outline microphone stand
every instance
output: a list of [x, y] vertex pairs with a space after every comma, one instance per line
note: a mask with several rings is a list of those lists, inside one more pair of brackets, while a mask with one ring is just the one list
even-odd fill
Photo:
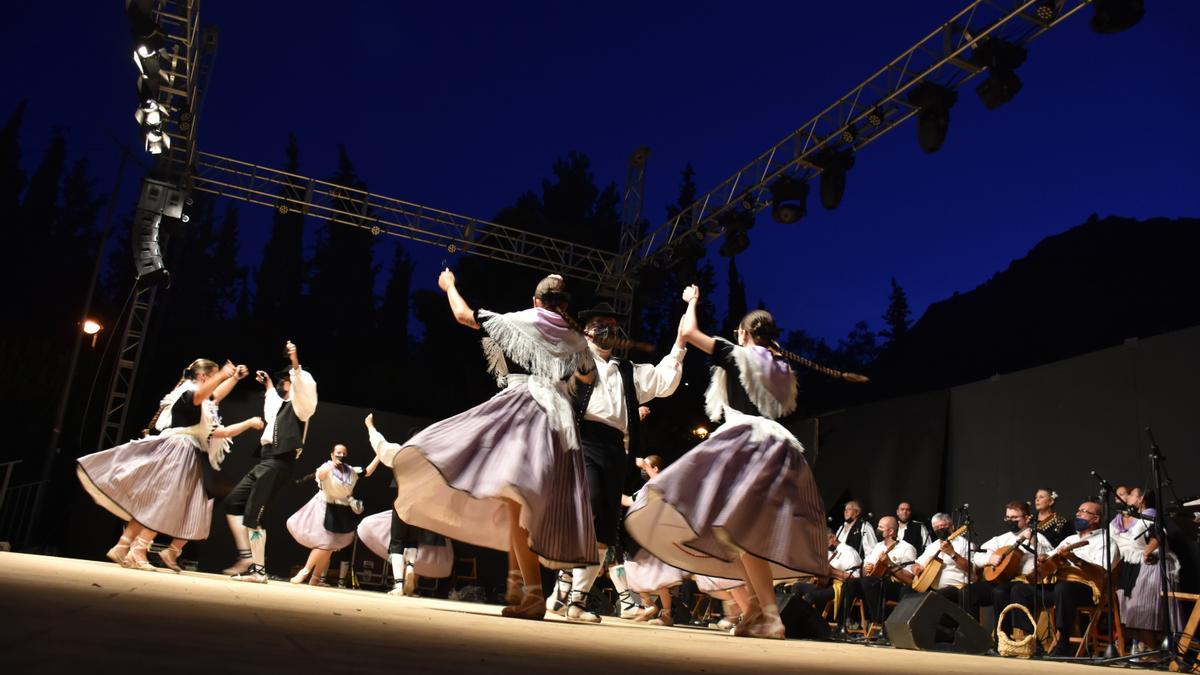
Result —
[[[1160, 590], [1158, 594], [1161, 630], [1166, 634], [1165, 646], [1160, 644], [1159, 649], [1137, 655], [1143, 657], [1158, 654], [1166, 656], [1168, 661], [1182, 672], [1187, 672], [1191, 667], [1179, 652], [1178, 643], [1178, 636], [1172, 623], [1171, 600], [1171, 588], [1168, 570], [1170, 552], [1165, 519], [1165, 488], [1169, 481], [1166, 477], [1165, 460], [1156, 442], [1151, 427], [1145, 429], [1149, 438], [1151, 451], [1149, 456], [1159, 505], [1155, 510], [1151, 532], [1158, 541], [1158, 566]], [[1145, 513], [1138, 515], [1145, 520]]]
[[1101, 660], [1106, 661], [1118, 658], [1115, 642], [1114, 607], [1116, 600], [1112, 580], [1112, 554], [1110, 546], [1110, 502], [1113, 496], [1112, 486], [1093, 470], [1091, 474], [1100, 484], [1099, 496], [1102, 507], [1102, 544], [1104, 551], [1105, 584], [1104, 595], [1107, 607], [1104, 613], [1107, 614], [1108, 644]]

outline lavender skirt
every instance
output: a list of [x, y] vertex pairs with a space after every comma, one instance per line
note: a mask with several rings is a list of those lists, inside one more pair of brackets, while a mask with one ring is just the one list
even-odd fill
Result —
[[213, 504], [204, 491], [201, 464], [207, 457], [201, 455], [189, 437], [180, 434], [142, 438], [110, 449], [80, 457], [77, 462], [77, 475], [83, 487], [99, 505], [123, 520], [136, 522], [158, 533], [191, 541], [203, 540], [208, 537], [212, 518]]
[[392, 464], [398, 490], [395, 511], [407, 523], [433, 531], [454, 540], [504, 551], [510, 550], [510, 516], [506, 499], [521, 504], [520, 526], [528, 532], [528, 544], [548, 567], [563, 568], [599, 563], [582, 453], [563, 447], [546, 414], [523, 383], [512, 386], [478, 406], [430, 426], [403, 444]]
[[[1131, 595], [1127, 598], [1123, 591], [1117, 591], [1121, 623], [1129, 628], [1156, 631], [1162, 631], [1161, 611], [1163, 602], [1169, 602], [1160, 595], [1161, 583], [1159, 563], [1154, 565], [1141, 564], [1139, 573], [1133, 587]], [[1173, 626], [1182, 626], [1178, 600], [1169, 600]], [[1179, 580], [1175, 577], [1168, 579], [1176, 584]]]
[[[452, 543], [447, 538], [443, 545], [420, 545], [416, 547], [417, 553], [416, 559], [413, 563], [415, 575], [427, 578], [446, 578], [452, 574], [454, 562], [454, 553]], [[359, 524], [357, 531], [360, 541], [377, 556], [387, 560], [391, 535], [391, 510], [365, 517]]]
[[626, 561], [624, 568], [626, 581], [630, 590], [640, 593], [652, 593], [664, 587], [669, 588], [680, 585], [684, 581], [685, 572], [662, 561], [644, 550], [640, 550], [631, 560]]
[[727, 423], [644, 486], [624, 522], [627, 532], [646, 550], [670, 564], [696, 574], [731, 579], [743, 578], [738, 555], [744, 552], [769, 562], [774, 579], [791, 579], [806, 574], [827, 575], [825, 510], [810, 468], [802, 453], [782, 438], [763, 433], [763, 427], [754, 423], [757, 418], [743, 416], [742, 422]]
[[337, 551], [352, 544], [355, 537], [354, 531], [343, 533], [331, 532], [325, 528], [325, 520], [327, 503], [319, 490], [304, 506], [287, 519], [286, 525], [288, 530], [299, 544], [305, 548]]
[[718, 578], [701, 575], [692, 575], [699, 591], [706, 594], [728, 591], [745, 585], [745, 581]]

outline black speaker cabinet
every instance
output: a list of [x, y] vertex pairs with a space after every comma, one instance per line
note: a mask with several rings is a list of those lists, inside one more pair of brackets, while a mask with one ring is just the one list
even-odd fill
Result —
[[971, 654], [983, 654], [992, 646], [989, 634], [978, 622], [958, 606], [933, 592], [909, 595], [899, 603], [885, 622], [888, 637], [894, 646], [901, 649], [942, 651]]
[[831, 640], [832, 636], [829, 625], [819, 612], [815, 609], [797, 593], [790, 593], [783, 601], [780, 607], [780, 615], [785, 627], [785, 635], [787, 639]]

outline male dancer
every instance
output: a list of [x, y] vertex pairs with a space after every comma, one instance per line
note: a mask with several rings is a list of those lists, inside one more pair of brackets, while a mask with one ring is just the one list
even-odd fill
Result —
[[256, 380], [265, 386], [263, 416], [265, 426], [261, 439], [259, 462], [242, 479], [225, 499], [225, 508], [230, 529], [238, 549], [239, 559], [226, 572], [239, 581], [266, 583], [265, 552], [266, 532], [264, 528], [265, 512], [290, 479], [294, 465], [302, 451], [307, 423], [317, 408], [317, 384], [310, 374], [300, 367], [296, 346], [289, 340], [285, 347], [291, 369], [279, 374], [278, 391], [272, 384], [271, 378], [263, 371], [257, 371]]
[[[609, 303], [601, 303], [592, 309], [580, 312], [580, 319], [586, 323], [584, 333], [595, 361], [597, 377], [592, 385], [580, 384], [576, 392], [576, 413], [600, 558], [604, 561], [608, 546], [617, 546], [622, 493], [628, 466], [639, 449], [641, 426], [640, 405], [655, 398], [669, 396], [675, 391], [682, 377], [682, 361], [686, 352], [686, 345], [678, 337], [672, 350], [658, 365], [636, 364], [612, 354], [612, 344], [617, 335], [617, 313]], [[555, 594], [547, 602], [547, 608], [572, 620], [595, 623], [601, 619], [586, 609], [586, 598], [602, 566], [598, 564], [572, 570], [569, 582], [565, 573], [560, 575]], [[615, 585], [624, 581], [619, 572], [612, 575]], [[628, 589], [618, 587], [618, 591], [628, 598]]]

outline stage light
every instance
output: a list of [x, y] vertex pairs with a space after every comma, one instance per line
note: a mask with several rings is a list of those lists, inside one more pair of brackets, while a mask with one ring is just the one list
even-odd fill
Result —
[[1092, 30], [1098, 33], [1115, 33], [1131, 28], [1139, 22], [1145, 13], [1144, 0], [1096, 0], [1093, 4], [1094, 13], [1090, 23]]
[[164, 133], [160, 127], [151, 127], [146, 130], [145, 137], [145, 150], [152, 155], [159, 155], [170, 150], [170, 137]]
[[855, 160], [854, 154], [849, 150], [838, 151], [831, 148], [826, 148], [814, 156], [811, 161], [815, 165], [821, 168], [819, 192], [822, 206], [828, 210], [835, 209], [839, 205], [845, 191], [847, 171], [853, 167]]
[[1034, 11], [1034, 16], [1041, 22], [1048, 23], [1055, 19], [1060, 11], [1061, 3], [1057, 0], [1044, 0], [1038, 3]]
[[709, 430], [703, 426], [699, 426], [691, 431], [693, 436], [701, 440], [703, 440], [707, 438], [709, 434]]
[[806, 215], [806, 200], [810, 188], [807, 182], [785, 175], [779, 177], [769, 188], [772, 195], [772, 208], [771, 213], [774, 220], [783, 224], [795, 223]]
[[144, 77], [137, 77], [137, 89], [139, 100], [144, 102], [157, 101], [158, 99], [162, 82], [159, 78], [152, 79]]
[[852, 123], [842, 130], [841, 135], [842, 142], [851, 146], [857, 138], [858, 134]]
[[869, 124], [875, 127], [881, 126], [885, 119], [884, 111], [880, 108], [876, 107], [869, 112], [867, 117]]
[[910, 103], [919, 108], [917, 130], [918, 143], [922, 150], [928, 153], [936, 152], [944, 142], [950, 124], [950, 109], [957, 100], [957, 92], [930, 81], [924, 81], [908, 93], [907, 98]]
[[103, 328], [102, 324], [92, 319], [86, 319], [82, 325], [83, 332], [88, 335], [95, 335], [100, 332]]
[[719, 255], [732, 258], [749, 248], [750, 242], [748, 231], [754, 226], [755, 218], [753, 212], [741, 211], [730, 211], [718, 217], [718, 222], [724, 235], [724, 240], [718, 251]]
[[988, 77], [976, 87], [976, 93], [987, 109], [992, 110], [1010, 101], [1021, 89], [1021, 82], [1014, 72], [1025, 61], [1027, 53], [1024, 47], [994, 38], [988, 38], [979, 42], [972, 51], [970, 61], [976, 65], [988, 69]]
[[145, 128], [157, 128], [161, 129], [167, 115], [166, 111], [158, 102], [152, 101], [145, 101], [135, 112], [135, 119], [137, 123]]

